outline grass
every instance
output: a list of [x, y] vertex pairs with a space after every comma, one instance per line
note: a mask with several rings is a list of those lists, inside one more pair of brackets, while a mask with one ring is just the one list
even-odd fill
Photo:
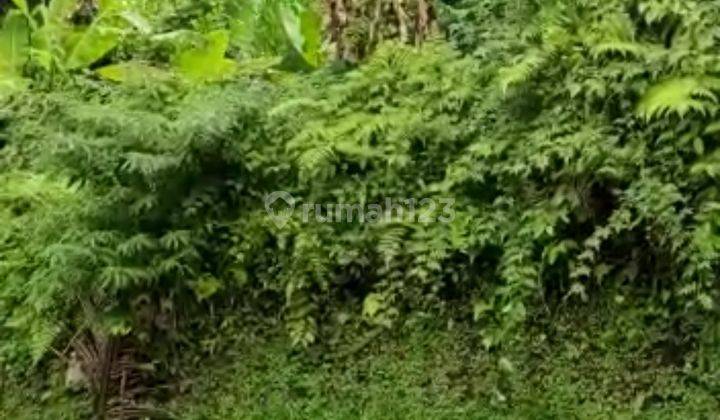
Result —
[[10, 386], [6, 384], [4, 388], [0, 389], [0, 419], [25, 420], [75, 420], [89, 417], [89, 408], [87, 402], [78, 396], [66, 393], [61, 387], [57, 386], [50, 388], [35, 386], [31, 387], [27, 385], [21, 386]]
[[191, 393], [171, 403], [169, 408], [185, 419], [384, 419], [604, 419], [627, 418], [668, 419], [713, 419], [720, 413], [719, 401], [706, 388], [694, 383], [678, 368], [641, 363], [626, 354], [578, 348], [565, 344], [555, 347], [539, 342], [536, 348], [519, 350], [499, 363], [502, 356], [488, 353], [477, 347], [468, 334], [455, 332], [432, 332], [379, 342], [347, 360], [324, 362], [322, 355], [294, 354], [281, 339], [245, 349], [244, 355], [208, 368], [198, 377]]
[[[235, 344], [221, 355], [209, 357], [188, 377], [191, 386], [162, 405], [179, 418], [191, 420], [274, 419], [348, 420], [355, 419], [646, 419], [716, 419], [720, 410], [716, 392], [681, 366], [661, 364], [657, 359], [622, 348], [592, 348], [578, 333], [555, 341], [540, 336], [504, 353], [489, 353], [481, 347], [474, 331], [440, 331], [433, 329], [393, 337], [382, 336], [360, 351], [344, 359], [338, 359], [317, 349], [301, 352], [292, 349], [283, 337]], [[80, 396], [70, 395], [58, 387], [35, 392], [20, 388], [7, 390], [0, 397], [0, 418], [25, 419], [86, 419], [87, 405]]]

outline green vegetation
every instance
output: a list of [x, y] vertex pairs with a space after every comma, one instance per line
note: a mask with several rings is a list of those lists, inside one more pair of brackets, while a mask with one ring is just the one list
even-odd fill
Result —
[[475, 332], [444, 332], [435, 330], [430, 334], [398, 340], [387, 340], [350, 362], [320, 363], [303, 355], [289, 356], [283, 344], [263, 343], [261, 351], [238, 357], [233, 365], [214, 366], [209, 374], [199, 375], [191, 396], [171, 408], [189, 419], [296, 419], [533, 419], [578, 418], [587, 419], [632, 418], [669, 419], [686, 418], [710, 418], [717, 410], [717, 401], [710, 392], [694, 384], [680, 383], [677, 371], [640, 364], [621, 353], [580, 350], [577, 342], [570, 341], [555, 349], [535, 343], [537, 353], [531, 358], [521, 353], [512, 354], [524, 363], [513, 371], [498, 371], [484, 354], [471, 351], [473, 340], [467, 337]]
[[[717, 280], [720, 246], [719, 53], [720, 1], [569, 0], [351, 1], [258, 0], [144, 1], [14, 0], [1, 17], [0, 45], [0, 410], [18, 418], [420, 418], [679, 418], [711, 418], [720, 412], [720, 291]], [[415, 199], [416, 214], [377, 212], [375, 220], [308, 218], [302, 204], [347, 204], [362, 208], [390, 200]], [[266, 209], [266, 197], [280, 190], [293, 197], [298, 206], [280, 220]]]

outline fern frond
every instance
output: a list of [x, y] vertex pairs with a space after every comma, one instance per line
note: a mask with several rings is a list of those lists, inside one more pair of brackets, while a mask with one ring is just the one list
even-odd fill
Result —
[[632, 21], [628, 15], [623, 13], [618, 13], [611, 16], [604, 17], [599, 24], [588, 29], [583, 35], [590, 47], [592, 56], [597, 59], [602, 56], [613, 54], [619, 55], [623, 57], [638, 57], [643, 55], [645, 51], [644, 46], [636, 42], [634, 34], [635, 29]]
[[510, 87], [527, 82], [545, 62], [547, 57], [545, 53], [538, 49], [534, 49], [522, 56], [520, 61], [509, 67], [502, 68], [499, 72], [498, 77], [498, 82], [501, 90], [505, 95]]
[[692, 111], [704, 114], [713, 113], [718, 99], [713, 91], [717, 89], [719, 80], [706, 77], [683, 77], [670, 79], [659, 83], [648, 89], [637, 105], [637, 113], [647, 120], [658, 118], [672, 114], [683, 116]]

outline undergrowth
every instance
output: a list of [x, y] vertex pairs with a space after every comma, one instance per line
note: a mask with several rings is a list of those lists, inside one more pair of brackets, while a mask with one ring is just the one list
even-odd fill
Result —
[[[431, 4], [416, 2], [415, 46], [402, 34], [404, 10], [394, 9], [391, 20], [372, 19], [390, 39], [346, 31], [335, 43], [354, 35], [371, 47], [355, 58], [321, 66], [317, 15], [305, 4], [259, 4], [258, 19], [283, 25], [272, 46], [245, 39], [260, 50], [286, 47], [283, 63], [252, 60], [228, 52], [231, 40], [223, 2], [210, 2], [177, 27], [204, 28], [189, 48], [179, 41], [167, 52], [158, 44], [187, 32], [140, 35], [117, 19], [129, 14], [117, 4], [75, 29], [56, 0], [32, 13], [23, 2], [4, 18], [2, 38], [14, 53], [12, 63], [1, 68], [13, 82], [0, 114], [0, 380], [17, 384], [69, 372], [98, 417], [151, 416], [177, 391], [172, 384], [195, 374], [205, 358], [244, 343], [229, 339], [235, 333], [255, 338], [283, 331], [269, 356], [250, 356], [281, 377], [240, 370], [258, 381], [310, 380], [297, 407], [282, 412], [277, 389], [266, 398], [277, 416], [378, 415], [383, 412], [440, 417], [491, 400], [492, 411], [537, 410], [537, 416], [563, 416], [563, 410], [660, 410], [708, 405], [720, 372], [718, 263], [720, 250], [718, 53], [720, 1], [477, 0], [436, 6], [446, 35], [430, 37]], [[476, 369], [461, 398], [453, 378], [442, 386], [421, 377], [463, 374], [432, 370], [434, 360], [421, 349], [406, 367], [376, 349], [397, 352], [414, 341], [389, 343], [388, 335], [426, 317], [461, 330], [461, 336], [420, 334], [419, 348], [452, 345], [438, 355]], [[303, 204], [343, 204], [363, 208], [388, 201], [413, 199], [418, 215], [376, 211], [373, 220], [306, 218]], [[395, 366], [367, 394], [341, 372], [348, 359]], [[279, 222], [265, 201], [280, 191], [298, 206]], [[55, 31], [64, 41], [56, 56], [43, 55], [37, 39]], [[104, 30], [112, 36], [100, 51], [91, 50], [88, 32]], [[237, 384], [245, 399], [259, 398], [252, 382]], [[154, 77], [119, 77], [137, 64]], [[336, 401], [324, 387], [326, 380], [341, 388]], [[393, 6], [380, 0], [358, 14]], [[290, 72], [292, 58], [306, 62], [299, 71]], [[348, 398], [368, 403], [338, 408]], [[174, 26], [163, 13], [158, 24]], [[287, 359], [286, 341], [297, 354]]]
[[383, 339], [352, 358], [327, 362], [322, 354], [293, 352], [285, 339], [275, 337], [246, 345], [237, 354], [221, 356], [205, 365], [193, 378], [192, 392], [171, 403], [169, 409], [189, 419], [405, 419], [580, 418], [585, 419], [630, 418], [648, 419], [711, 418], [720, 407], [715, 391], [704, 386], [683, 372], [683, 367], [668, 367], [649, 356], [625, 347], [595, 348], [585, 331], [602, 332], [602, 327], [573, 324], [557, 336], [529, 340], [507, 353], [515, 362], [501, 363], [486, 353], [472, 330], [456, 326], [451, 329], [424, 321], [425, 326], [415, 324], [408, 330]]

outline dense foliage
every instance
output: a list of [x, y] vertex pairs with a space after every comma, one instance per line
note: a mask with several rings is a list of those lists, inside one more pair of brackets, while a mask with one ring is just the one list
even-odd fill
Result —
[[[141, 397], [113, 384], [115, 368], [142, 384], [182, 375], [183, 365], [228, 344], [216, 331], [259, 334], [280, 319], [294, 347], [327, 350], [328, 358], [349, 357], [394, 328], [432, 319], [472, 326], [483, 351], [506, 371], [513, 371], [515, 346], [543, 326], [543, 339], [553, 340], [574, 311], [591, 309], [601, 322], [588, 345], [640, 348], [647, 358], [686, 369], [700, 386], [717, 389], [720, 368], [717, 272], [720, 235], [718, 122], [720, 1], [468, 0], [433, 6], [425, 2], [364, 1], [338, 24], [338, 0], [325, 6], [300, 2], [260, 1], [145, 2], [102, 1], [83, 18], [78, 2], [56, 0], [31, 7], [21, 0], [5, 15], [0, 36], [0, 83], [4, 104], [0, 118], [0, 374], [15, 381], [58, 368], [57, 361], [81, 364], [98, 413], [114, 415]], [[265, 198], [276, 190], [290, 193], [297, 203], [342, 203], [362, 206], [400, 199], [415, 199], [421, 219], [382, 213], [375, 222], [308, 220], [299, 208], [281, 224], [266, 209]], [[435, 13], [445, 37], [433, 36]]]

